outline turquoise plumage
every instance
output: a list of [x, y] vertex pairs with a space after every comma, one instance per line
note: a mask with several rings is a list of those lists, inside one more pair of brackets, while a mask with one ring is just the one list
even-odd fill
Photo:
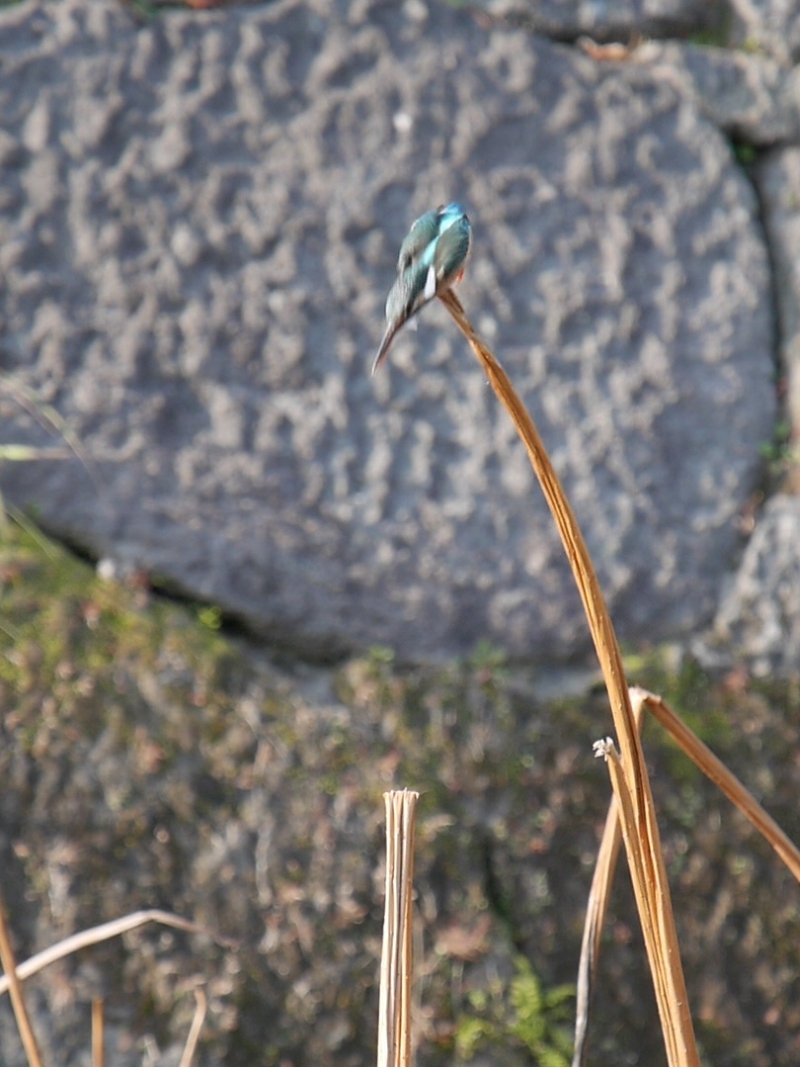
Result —
[[385, 312], [387, 326], [372, 368], [373, 375], [385, 357], [393, 339], [405, 323], [435, 296], [459, 281], [463, 274], [471, 243], [471, 224], [462, 206], [454, 202], [426, 213], [416, 220], [402, 242], [398, 258], [398, 276], [387, 297]]

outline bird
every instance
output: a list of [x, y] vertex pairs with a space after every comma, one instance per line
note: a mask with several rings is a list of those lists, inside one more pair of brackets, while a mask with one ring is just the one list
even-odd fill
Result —
[[373, 375], [384, 359], [395, 336], [405, 323], [433, 298], [459, 281], [463, 275], [471, 243], [472, 227], [464, 208], [455, 201], [425, 213], [415, 221], [401, 244], [397, 265], [398, 275], [387, 297], [385, 309], [386, 329], [372, 367]]

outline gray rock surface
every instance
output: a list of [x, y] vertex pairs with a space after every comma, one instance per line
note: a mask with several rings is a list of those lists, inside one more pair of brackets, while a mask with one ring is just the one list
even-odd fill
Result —
[[800, 58], [800, 8], [795, 0], [729, 0], [730, 42], [752, 49], [762, 49], [786, 64]]
[[782, 64], [771, 56], [677, 42], [660, 43], [649, 42], [631, 52], [631, 61], [644, 65], [653, 77], [673, 84], [680, 93], [692, 100], [715, 125], [737, 139], [753, 146], [768, 146], [800, 139], [800, 69]]
[[711, 632], [697, 646], [698, 658], [711, 667], [730, 664], [732, 660], [745, 663], [759, 676], [796, 674], [800, 668], [800, 496], [777, 495], [768, 502], [746, 550], [742, 561], [722, 601]]
[[627, 39], [634, 35], [653, 37], [676, 36], [685, 37], [715, 25], [721, 13], [712, 4], [699, 3], [695, 0], [611, 0], [605, 3], [594, 0], [484, 0], [482, 6], [494, 16], [533, 27], [539, 32], [553, 38], [571, 40], [585, 34], [599, 41]]
[[793, 441], [796, 447], [800, 430], [800, 264], [796, 253], [800, 245], [800, 148], [792, 146], [767, 153], [755, 168], [755, 177], [761, 200], [764, 206], [764, 222], [769, 241], [774, 272], [774, 283], [779, 323], [779, 350], [781, 367], [786, 381], [785, 398], [788, 417], [794, 430]]
[[764, 221], [771, 251], [779, 326], [782, 396], [788, 430], [779, 446], [785, 455], [778, 455], [782, 469], [781, 492], [767, 501], [737, 571], [732, 574], [712, 627], [694, 646], [701, 661], [711, 667], [743, 664], [758, 675], [797, 675], [800, 670], [800, 498], [796, 494], [800, 486], [800, 273], [796, 249], [800, 247], [800, 149], [793, 147], [775, 149], [761, 157], [753, 171], [764, 211]]
[[[623, 638], [644, 640], [689, 632], [713, 614], [722, 580], [737, 554], [736, 517], [759, 476], [759, 445], [772, 439], [775, 414], [769, 272], [755, 198], [721, 134], [666, 79], [635, 64], [602, 64], [519, 30], [488, 26], [466, 13], [422, 4], [287, 2], [199, 15], [174, 12], [140, 26], [116, 2], [68, 0], [56, 5], [28, 3], [1, 13], [0, 364], [57, 408], [79, 435], [91, 457], [96, 486], [78, 462], [6, 465], [1, 486], [12, 501], [35, 506], [43, 522], [93, 553], [139, 564], [195, 597], [208, 598], [294, 648], [318, 655], [380, 642], [411, 658], [466, 651], [486, 637], [518, 656], [566, 656], [586, 649], [587, 631], [565, 562], [521, 447], [443, 308], [427, 309], [419, 331], [396, 341], [386, 374], [367, 376], [400, 241], [414, 215], [453, 196], [468, 204], [477, 234], [462, 299], [528, 402], [579, 515]], [[8, 416], [1, 439], [43, 441], [45, 435], [29, 418]]]

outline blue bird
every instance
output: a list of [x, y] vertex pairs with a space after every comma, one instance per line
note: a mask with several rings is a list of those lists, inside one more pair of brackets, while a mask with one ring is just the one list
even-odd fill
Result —
[[434, 297], [460, 280], [463, 274], [471, 243], [471, 224], [462, 206], [454, 202], [427, 212], [415, 221], [401, 244], [398, 260], [398, 276], [388, 295], [385, 310], [387, 326], [372, 368], [373, 375], [385, 357], [393, 339], [404, 324]]

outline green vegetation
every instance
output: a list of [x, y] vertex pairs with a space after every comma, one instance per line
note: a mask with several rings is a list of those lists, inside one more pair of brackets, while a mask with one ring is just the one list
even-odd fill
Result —
[[571, 1033], [564, 1024], [570, 1020], [571, 1010], [568, 1004], [574, 997], [574, 987], [565, 984], [546, 991], [528, 960], [519, 957], [515, 962], [517, 974], [506, 984], [498, 978], [489, 982], [486, 987], [469, 993], [468, 999], [474, 1014], [465, 1014], [456, 1025], [456, 1051], [468, 1061], [487, 1046], [503, 1046], [511, 1042], [525, 1048], [539, 1067], [568, 1067], [572, 1049]]
[[780, 420], [775, 428], [775, 434], [772, 442], [764, 442], [760, 448], [760, 456], [768, 463], [771, 477], [777, 477], [786, 472], [787, 467], [791, 464], [796, 464], [799, 457], [796, 449], [791, 444], [791, 425], [788, 420]]
[[689, 43], [701, 47], [727, 48], [729, 45], [729, 38], [727, 30], [720, 27], [716, 27], [694, 31], [689, 37]]
[[734, 156], [736, 160], [740, 165], [745, 166], [752, 164], [757, 158], [757, 148], [751, 143], [739, 140], [733, 140], [731, 143]]
[[180, 708], [180, 714], [151, 721], [167, 751], [183, 744], [178, 739], [193, 734], [184, 708], [190, 708], [207, 729], [231, 707], [235, 691], [234, 676], [243, 669], [229, 643], [213, 630], [214, 614], [204, 618], [205, 609], [198, 610], [203, 624], [194, 625], [189, 608], [152, 595], [144, 575], [136, 575], [128, 585], [101, 580], [87, 563], [78, 560], [27, 523], [25, 530], [14, 523], [0, 537], [0, 703], [14, 708], [13, 721], [23, 727], [15, 738], [34, 746], [46, 724], [37, 709], [52, 708], [62, 729], [72, 722], [93, 737], [112, 722], [129, 720], [128, 707], [132, 701], [141, 707], [134, 694], [144, 686]]
[[[279, 672], [228, 639], [213, 608], [173, 602], [152, 592], [145, 573], [111, 583], [34, 529], [10, 523], [0, 545], [0, 776], [14, 786], [4, 794], [20, 866], [7, 901], [12, 910], [35, 907], [46, 930], [52, 890], [49, 856], [67, 841], [77, 857], [69, 872], [73, 929], [146, 906], [167, 906], [244, 942], [229, 968], [201, 944], [177, 942], [161, 957], [127, 958], [115, 947], [92, 950], [113, 995], [115, 976], [123, 967], [142, 1014], [186, 1035], [171, 976], [240, 974], [217, 994], [227, 1029], [208, 1017], [207, 1040], [216, 1062], [252, 1062], [248, 1050], [274, 1045], [277, 1058], [332, 1062], [309, 1020], [309, 999], [284, 997], [295, 984], [313, 989], [314, 1019], [352, 1027], [352, 1048], [373, 1049], [375, 946], [380, 942], [374, 877], [381, 859], [381, 791], [404, 786], [421, 790], [416, 869], [423, 942], [420, 992], [428, 1014], [423, 1040], [429, 1063], [443, 1065], [495, 1047], [504, 1064], [563, 1064], [571, 1003], [565, 982], [573, 981], [591, 867], [609, 796], [607, 772], [591, 753], [592, 741], [611, 729], [607, 697], [595, 690], [545, 703], [536, 697], [536, 673], [508, 665], [500, 650], [483, 645], [464, 661], [418, 668], [398, 667], [390, 651], [379, 648], [330, 672], [299, 666]], [[785, 1051], [779, 1026], [758, 1023], [765, 1012], [791, 1013], [800, 941], [800, 904], [779, 863], [656, 725], [646, 724], [645, 735], [688, 969], [696, 975], [692, 998], [727, 990], [703, 1035], [706, 1045], [719, 1030], [717, 1064], [742, 1067], [745, 1059], [722, 1051], [738, 1043], [778, 1063]], [[761, 798], [791, 836], [800, 836], [794, 762], [800, 719], [800, 686], [754, 683], [739, 673], [715, 680], [673, 648], [625, 657], [632, 680], [662, 693]], [[598, 1052], [610, 1063], [633, 1054], [657, 1063], [660, 1041], [647, 975], [631, 963], [642, 956], [627, 878], [619, 876], [603, 960], [611, 979], [598, 988]], [[738, 978], [757, 969], [765, 1002], [761, 1014], [737, 1015]], [[707, 935], [723, 899], [726, 928], [753, 930], [747, 939]], [[263, 830], [272, 862], [268, 876], [253, 869], [254, 844]], [[269, 915], [271, 949], [263, 950], [264, 915]], [[297, 950], [298, 925], [309, 949]]]

